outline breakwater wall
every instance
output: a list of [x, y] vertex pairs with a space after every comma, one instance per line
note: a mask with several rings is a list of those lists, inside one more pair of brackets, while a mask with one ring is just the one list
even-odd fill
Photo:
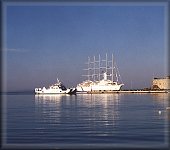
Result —
[[164, 90], [122, 90], [120, 91], [90, 91], [86, 93], [89, 94], [104, 94], [107, 93], [105, 94], [109, 93], [107, 94], [116, 93], [169, 93], [170, 91]]

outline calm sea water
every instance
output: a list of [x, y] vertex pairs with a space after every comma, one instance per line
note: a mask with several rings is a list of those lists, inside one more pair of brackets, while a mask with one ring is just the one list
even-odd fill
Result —
[[111, 147], [116, 148], [121, 147], [142, 147], [147, 148], [154, 147], [167, 148], [169, 140], [168, 135], [169, 110], [165, 109], [168, 105], [168, 98], [170, 95], [166, 93], [162, 94], [92, 94], [64, 95], [47, 95], [39, 96], [31, 94], [26, 94], [20, 93], [18, 94], [11, 94], [3, 95], [3, 142], [5, 146], [21, 146], [59, 148], [87, 148], [93, 148], [102, 147], [107, 148]]

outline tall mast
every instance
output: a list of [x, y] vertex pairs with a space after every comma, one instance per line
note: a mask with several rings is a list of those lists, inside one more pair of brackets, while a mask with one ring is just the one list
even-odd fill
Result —
[[112, 82], [113, 80], [113, 73], [114, 69], [113, 71], [114, 67], [113, 57], [113, 53], [112, 55], [112, 68], [111, 66], [112, 74]]
[[[88, 61], [86, 62], [87, 66], [87, 69], [83, 69], [83, 70], [87, 70], [86, 75], [82, 75], [82, 76], [86, 76], [88, 80], [101, 80], [101, 75], [103, 75], [103, 73], [106, 73], [106, 76], [109, 77], [110, 80], [118, 82], [119, 78], [120, 79], [122, 83], [123, 83], [118, 69], [115, 60], [114, 62], [114, 57], [112, 53], [110, 62], [108, 59], [108, 57], [107, 52], [105, 58], [106, 59], [102, 59], [102, 58], [99, 53], [98, 58], [97, 60], [95, 56], [92, 58], [88, 57]], [[103, 76], [102, 77], [103, 79]]]
[[87, 69], [88, 73], [87, 76], [89, 81], [90, 79], [90, 57], [88, 57], [88, 71]]
[[88, 61], [84, 64], [87, 64], [87, 69], [82, 69], [87, 71], [87, 74], [86, 75], [82, 75], [82, 76], [86, 76], [89, 81], [90, 79], [91, 74], [90, 76], [90, 68], [91, 70], [90, 65], [91, 61], [90, 63], [90, 57], [88, 57]]
[[95, 55], [94, 57], [94, 64], [93, 68], [94, 70], [93, 69], [94, 73], [93, 71], [94, 75], [93, 73], [94, 79], [95, 82], [95, 74], [96, 76], [95, 71]]
[[106, 54], [106, 75], [107, 73], [107, 52]]
[[115, 67], [115, 70], [116, 82], [118, 82], [118, 75], [117, 70], [118, 72], [117, 64]]
[[100, 53], [99, 55], [99, 62], [98, 66], [99, 68], [98, 72], [99, 74], [99, 78], [98, 78], [100, 81]]

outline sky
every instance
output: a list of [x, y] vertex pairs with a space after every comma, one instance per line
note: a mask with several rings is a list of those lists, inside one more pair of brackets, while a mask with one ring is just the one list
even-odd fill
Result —
[[50, 84], [55, 83], [58, 77], [67, 87], [74, 87], [85, 79], [82, 75], [84, 73], [83, 69], [86, 68], [85, 62], [87, 61], [88, 56], [92, 57], [100, 54], [103, 58], [107, 52], [109, 56], [113, 54], [124, 84], [123, 89], [150, 87], [153, 77], [166, 77], [166, 71], [166, 13], [164, 5], [125, 5], [114, 5], [110, 4], [104, 5], [73, 5], [40, 5], [36, 4], [28, 5], [24, 4], [20, 5], [13, 5], [7, 4], [5, 12], [5, 63], [4, 71], [6, 76], [4, 79], [5, 81], [5, 86], [7, 91], [12, 91], [33, 90], [37, 87], [49, 86]]

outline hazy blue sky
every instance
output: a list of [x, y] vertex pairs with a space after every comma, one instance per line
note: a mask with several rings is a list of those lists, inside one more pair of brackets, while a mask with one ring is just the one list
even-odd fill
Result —
[[8, 91], [27, 90], [32, 90], [36, 87], [47, 86], [50, 84], [55, 82], [57, 77], [68, 87], [74, 86], [85, 79], [80, 75], [84, 74], [83, 69], [88, 56], [100, 55], [104, 57], [105, 53], [111, 54], [113, 53], [123, 81], [125, 85], [124, 88], [140, 88], [149, 87], [153, 77], [164, 77], [165, 75], [166, 42], [165, 27], [165, 18], [166, 20], [165, 6], [161, 5], [136, 5], [99, 5], [101, 6], [89, 5], [69, 5], [65, 6], [49, 5], [25, 5], [20, 5], [8, 5], [6, 8], [5, 24], [6, 30], [6, 63], [6, 83]]

